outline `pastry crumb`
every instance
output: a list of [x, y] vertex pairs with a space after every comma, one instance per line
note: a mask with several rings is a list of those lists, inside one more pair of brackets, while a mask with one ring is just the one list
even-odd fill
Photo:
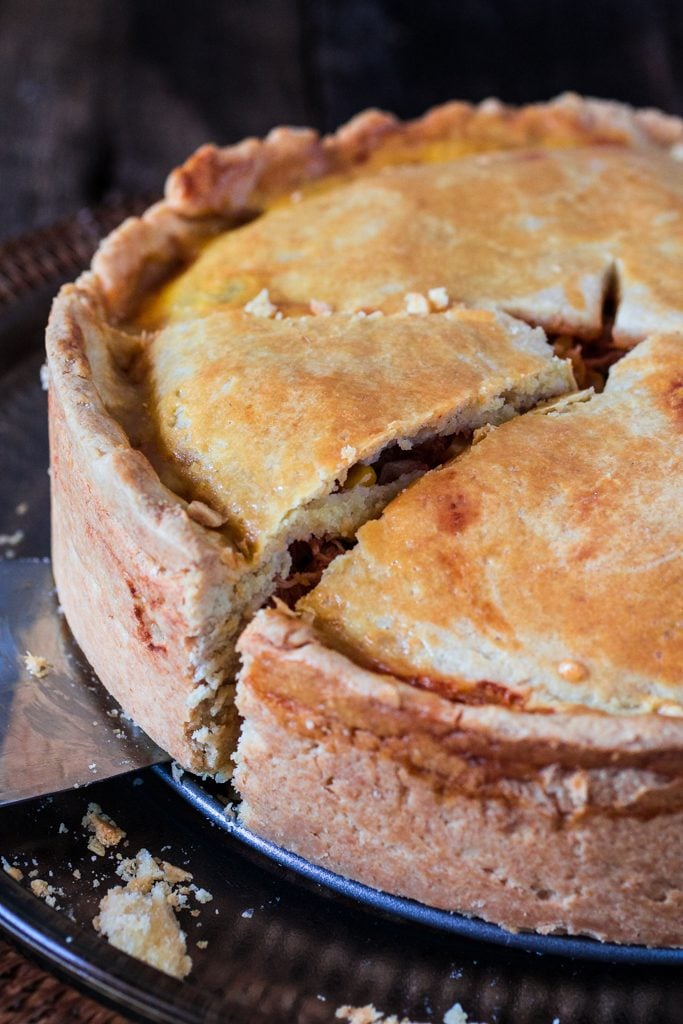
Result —
[[252, 919], [254, 912], [254, 908], [247, 908], [242, 912], [241, 917], [247, 919]]
[[468, 1024], [468, 1015], [464, 1011], [462, 1007], [459, 1003], [455, 1003], [444, 1015], [443, 1020], [443, 1024]]
[[192, 500], [188, 505], [186, 510], [188, 515], [192, 520], [205, 527], [215, 529], [219, 528], [225, 524], [227, 520], [225, 516], [205, 503], [199, 500]]
[[36, 878], [31, 881], [30, 886], [32, 892], [39, 898], [43, 899], [46, 904], [54, 909], [59, 909], [56, 900], [57, 896], [63, 897], [65, 895], [62, 889], [51, 885], [43, 879]]
[[23, 878], [23, 873], [20, 868], [12, 864], [3, 856], [0, 859], [3, 871], [16, 881], [21, 881]]
[[[364, 1006], [356, 1007], [345, 1005], [338, 1007], [334, 1014], [337, 1019], [345, 1020], [350, 1024], [420, 1024], [420, 1022], [413, 1021], [406, 1017], [399, 1017], [394, 1014], [386, 1015], [371, 1003]], [[460, 1004], [456, 1003], [442, 1016], [443, 1024], [468, 1024], [468, 1016]]]
[[15, 508], [15, 515], [22, 516], [26, 514], [29, 508], [28, 502], [22, 500]]
[[126, 884], [110, 889], [100, 903], [100, 911], [93, 924], [114, 946], [170, 975], [181, 979], [187, 976], [192, 967], [192, 961], [187, 952], [186, 936], [180, 927], [175, 911], [185, 908], [188, 894], [193, 890], [198, 900], [200, 893], [209, 897], [199, 902], [206, 902], [213, 897], [205, 890], [181, 884], [192, 880], [191, 873], [167, 861], [160, 860], [143, 848], [132, 858], [121, 859], [115, 870]]
[[245, 304], [244, 311], [253, 316], [264, 318], [273, 318], [278, 311], [277, 308], [270, 300], [268, 289], [263, 288], [255, 297]]
[[208, 941], [206, 940], [198, 940], [196, 943], [197, 948], [202, 949], [206, 949], [208, 945]]
[[[25, 667], [28, 673], [35, 678], [40, 679], [44, 678], [48, 673], [51, 667], [47, 659], [41, 656], [35, 655], [27, 650], [23, 659]], [[3, 538], [0, 538], [1, 543]]]
[[186, 937], [180, 926], [173, 910], [167, 901], [167, 895], [163, 883], [156, 883], [149, 892], [136, 891], [122, 886], [112, 887], [102, 899], [98, 916], [93, 920], [93, 925], [115, 947], [171, 976], [181, 979], [185, 978], [192, 968], [192, 961], [186, 951]]
[[104, 856], [105, 849], [117, 846], [126, 836], [126, 832], [116, 824], [116, 822], [103, 812], [101, 807], [96, 803], [89, 803], [86, 814], [82, 820], [82, 826], [93, 834], [88, 843], [88, 849], [100, 856]]
[[435, 287], [428, 290], [428, 298], [431, 305], [435, 310], [440, 311], [447, 309], [450, 301], [449, 298], [448, 293], [445, 287]]
[[178, 884], [187, 882], [192, 880], [192, 874], [187, 871], [168, 862], [162, 859], [161, 865], [164, 875], [164, 879], [170, 884]]
[[404, 298], [406, 313], [413, 315], [423, 315], [430, 312], [430, 308], [428, 300], [424, 295], [418, 292], [408, 292]]
[[335, 1012], [335, 1018], [342, 1020], [347, 1020], [349, 1024], [374, 1024], [379, 1021], [383, 1021], [383, 1015], [377, 1010], [373, 1004], [368, 1004], [362, 1007], [353, 1007], [349, 1005], [344, 1005], [337, 1008]]

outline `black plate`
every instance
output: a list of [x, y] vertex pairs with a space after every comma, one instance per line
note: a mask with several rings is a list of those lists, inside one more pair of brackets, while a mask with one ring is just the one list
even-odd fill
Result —
[[[110, 1003], [143, 1020], [176, 1022], [222, 1021], [332, 1022], [337, 1005], [373, 1003], [385, 1012], [438, 1023], [452, 1003], [460, 1002], [472, 1020], [514, 1024], [624, 1024], [628, 1022], [680, 1023], [683, 1018], [683, 984], [680, 953], [604, 946], [585, 940], [509, 935], [498, 928], [382, 895], [301, 861], [238, 828], [208, 788], [185, 776], [179, 783], [157, 769], [73, 792], [0, 811], [0, 854], [30, 869], [34, 858], [41, 877], [65, 890], [61, 901], [74, 920], [45, 906], [21, 885], [0, 871], [0, 925], [38, 957]], [[103, 889], [115, 881], [112, 858], [92, 861], [80, 823], [88, 800], [96, 800], [128, 830], [132, 851], [142, 846], [194, 871], [195, 881], [215, 894], [196, 920], [186, 914], [181, 918], [195, 966], [189, 978], [181, 984], [129, 959], [98, 938], [90, 923]], [[49, 550], [47, 451], [44, 396], [38, 381], [42, 327], [52, 286], [26, 291], [0, 315], [0, 535], [24, 531], [23, 541], [11, 549], [18, 556], [45, 556]], [[23, 516], [15, 510], [21, 501], [30, 506]], [[199, 938], [209, 941], [205, 951], [195, 947]], [[79, 882], [71, 873], [77, 866], [83, 875]], [[588, 961], [597, 957], [630, 963]]]

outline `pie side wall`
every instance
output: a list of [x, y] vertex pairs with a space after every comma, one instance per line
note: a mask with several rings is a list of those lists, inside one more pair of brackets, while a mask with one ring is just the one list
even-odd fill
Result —
[[[237, 694], [238, 708], [245, 720], [238, 749], [235, 782], [242, 798], [241, 819], [251, 830], [337, 873], [429, 905], [477, 916], [511, 929], [586, 934], [605, 940], [654, 945], [683, 945], [683, 858], [680, 851], [683, 811], [680, 770], [668, 777], [644, 768], [611, 768], [609, 753], [603, 752], [597, 766], [567, 772], [560, 766], [496, 762], [495, 743], [490, 757], [457, 757], [448, 751], [450, 734], [437, 739], [435, 751], [424, 738], [432, 723], [416, 720], [411, 732], [408, 713], [400, 723], [400, 710], [367, 694], [367, 728], [351, 728], [344, 704], [351, 690], [342, 672], [327, 673], [304, 655], [290, 659], [257, 640], [252, 628]], [[300, 705], [301, 681], [308, 674], [319, 683], [319, 697]], [[538, 756], [530, 744], [529, 761]]]
[[[123, 432], [105, 410], [91, 376], [85, 340], [90, 315], [88, 295], [69, 285], [56, 300], [48, 329], [49, 403], [52, 509], [52, 559], [59, 596], [71, 630], [104, 685], [151, 737], [187, 768], [197, 771], [232, 771], [229, 756], [236, 738], [237, 724], [230, 707], [215, 716], [210, 713], [226, 677], [220, 643], [239, 566], [212, 534], [190, 521], [179, 500], [167, 493], [142, 454], [133, 450]], [[207, 724], [211, 735], [202, 740], [192, 734]]]
[[[172, 592], [167, 580], [152, 593], [148, 567], [134, 537], [117, 522], [87, 471], [87, 462], [70, 436], [58, 400], [50, 398], [50, 433], [52, 457], [52, 564], [61, 603], [74, 636], [99, 678], [124, 709], [160, 745], [186, 764], [201, 768], [184, 732], [187, 716], [186, 700], [193, 687], [193, 670], [180, 643], [154, 642], [158, 630], [171, 637], [182, 636], [183, 624], [179, 611], [181, 595]], [[147, 609], [154, 605], [153, 621]]]

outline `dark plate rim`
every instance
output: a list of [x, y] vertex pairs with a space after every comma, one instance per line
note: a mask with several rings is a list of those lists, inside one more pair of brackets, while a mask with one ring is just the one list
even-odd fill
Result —
[[188, 989], [180, 982], [132, 958], [110, 945], [106, 945], [106, 958], [103, 954], [103, 939], [84, 925], [72, 921], [61, 912], [47, 907], [17, 882], [0, 872], [0, 932], [29, 954], [43, 966], [47, 966], [81, 991], [112, 1008], [146, 1024], [230, 1024], [237, 1021], [223, 1002], [218, 1008], [214, 1000], [205, 998], [195, 987]]

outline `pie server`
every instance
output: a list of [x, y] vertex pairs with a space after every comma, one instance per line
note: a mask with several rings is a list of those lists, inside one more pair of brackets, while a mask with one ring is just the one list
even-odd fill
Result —
[[[120, 712], [120, 708], [96, 678], [73, 640], [59, 605], [48, 560], [0, 560], [0, 805], [85, 785], [170, 759], [167, 754]], [[47, 672], [39, 678], [25, 667], [27, 652], [48, 662]]]

